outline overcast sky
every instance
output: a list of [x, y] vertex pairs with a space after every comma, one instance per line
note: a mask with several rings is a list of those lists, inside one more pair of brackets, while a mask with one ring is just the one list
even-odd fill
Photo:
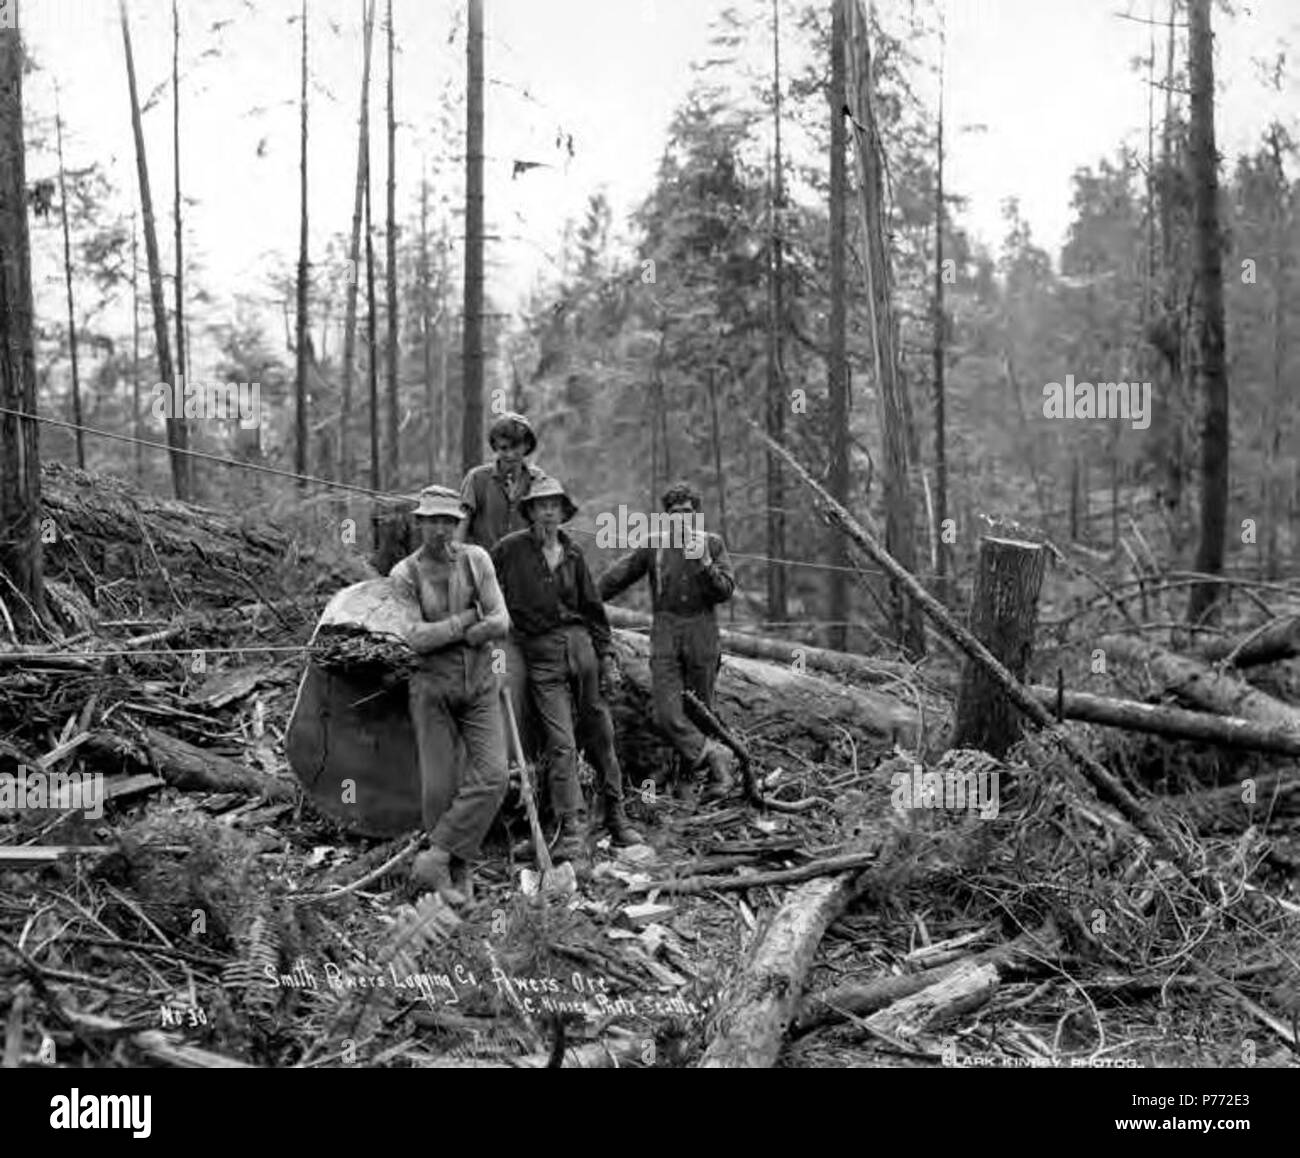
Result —
[[[578, 217], [589, 194], [604, 188], [620, 215], [649, 192], [671, 115], [691, 85], [690, 63], [708, 55], [708, 27], [723, 0], [486, 0], [488, 223], [502, 239], [489, 248], [490, 292], [509, 309], [552, 265], [567, 218]], [[1113, 153], [1123, 139], [1145, 149], [1146, 86], [1129, 61], [1146, 51], [1146, 28], [1115, 16], [1117, 10], [1146, 15], [1148, 0], [948, 0], [947, 106], [951, 126], [984, 124], [987, 132], [950, 134], [948, 189], [971, 198], [965, 224], [994, 247], [1003, 235], [999, 209], [1005, 197], [1017, 195], [1039, 241], [1055, 253], [1069, 220], [1070, 174]], [[237, 293], [265, 295], [267, 274], [291, 269], [296, 258], [298, 207], [298, 33], [296, 0], [182, 0], [182, 173], [188, 198], [187, 255], [201, 265], [204, 284], [225, 304]], [[114, 0], [22, 0], [29, 41], [41, 69], [25, 82], [28, 120], [53, 115], [55, 78], [62, 85], [68, 165], [104, 164], [129, 211], [135, 180], [121, 37]], [[360, 0], [311, 0], [311, 231], [314, 259], [330, 235], [347, 231], [351, 215], [361, 51]], [[435, 120], [446, 96], [461, 99], [464, 77], [464, 4], [459, 0], [396, 0], [399, 215], [413, 210], [422, 161], [458, 165], [462, 142], [440, 142]], [[1260, 83], [1251, 58], [1273, 58], [1284, 41], [1300, 44], [1300, 5], [1294, 0], [1251, 0], [1231, 18], [1216, 10], [1219, 146], [1229, 158], [1255, 145], [1272, 115], [1293, 126], [1300, 90], [1295, 77], [1280, 98]], [[170, 4], [163, 0], [133, 0], [132, 17], [141, 99], [170, 78]], [[171, 261], [171, 97], [169, 84], [145, 119], [154, 199], [162, 218], [164, 262]], [[377, 32], [373, 81], [375, 218], [382, 222], [384, 44]], [[459, 177], [439, 186], [448, 208], [459, 208]], [[512, 181], [514, 159], [547, 163]], [[52, 162], [33, 156], [28, 178], [52, 173]], [[905, 0], [880, 0], [883, 12], [900, 11]], [[917, 50], [933, 60], [937, 44], [917, 43]]]

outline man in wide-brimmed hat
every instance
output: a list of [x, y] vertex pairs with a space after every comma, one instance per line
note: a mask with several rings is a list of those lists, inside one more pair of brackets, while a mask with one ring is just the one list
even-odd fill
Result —
[[489, 551], [508, 533], [527, 528], [527, 522], [519, 507], [520, 502], [544, 473], [526, 460], [537, 448], [537, 436], [527, 418], [515, 411], [498, 415], [489, 428], [488, 441], [495, 459], [473, 468], [466, 474], [461, 487], [461, 498], [468, 516], [462, 530], [462, 541], [476, 544]]
[[[683, 757], [691, 779], [706, 766], [710, 773], [704, 799], [725, 797], [731, 789], [734, 758], [730, 750], [716, 740], [706, 738], [687, 718], [681, 699], [684, 688], [691, 691], [712, 710], [716, 678], [722, 657], [715, 606], [733, 596], [735, 581], [726, 548], [720, 536], [706, 532], [698, 525], [703, 499], [691, 484], [681, 481], [669, 487], [662, 497], [663, 510], [674, 520], [669, 541], [643, 545], [619, 559], [599, 581], [601, 599], [611, 600], [643, 576], [648, 578], [652, 595], [651, 668], [656, 722]], [[686, 793], [694, 795], [688, 779]]]
[[639, 844], [642, 836], [629, 824], [623, 806], [622, 772], [616, 756], [612, 721], [603, 694], [617, 676], [612, 640], [603, 606], [580, 549], [561, 528], [578, 510], [557, 479], [546, 478], [536, 483], [521, 504], [531, 528], [505, 536], [491, 553], [510, 613], [513, 631], [526, 664], [530, 697], [544, 735], [552, 808], [562, 823], [557, 858], [585, 862], [585, 807], [577, 774], [575, 725], [598, 775], [603, 824], [617, 845]]
[[[418, 746], [424, 825], [431, 830], [430, 847], [417, 858], [411, 876], [418, 885], [436, 890], [450, 904], [461, 904], [471, 896], [469, 869], [506, 793], [508, 769], [504, 732], [490, 643], [506, 637], [511, 623], [490, 557], [481, 547], [455, 541], [464, 513], [459, 495], [448, 487], [425, 487], [413, 516], [422, 538], [421, 548], [398, 563], [389, 575], [394, 587], [418, 604], [422, 621], [408, 634], [408, 642], [422, 661], [410, 680], [410, 712]], [[463, 741], [467, 755], [458, 773], [456, 736]]]

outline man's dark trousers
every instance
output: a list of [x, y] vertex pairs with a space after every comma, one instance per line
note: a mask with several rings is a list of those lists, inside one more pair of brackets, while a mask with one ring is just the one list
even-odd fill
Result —
[[691, 690], [708, 708], [713, 709], [716, 679], [721, 663], [721, 644], [716, 620], [712, 612], [682, 616], [660, 611], [654, 617], [651, 633], [651, 673], [656, 722], [684, 758], [688, 769], [695, 768], [701, 758], [707, 739], [687, 718], [682, 700], [682, 689]]
[[616, 756], [614, 726], [600, 689], [598, 661], [586, 626], [578, 624], [560, 626], [539, 636], [518, 638], [527, 664], [530, 697], [543, 733], [552, 809], [557, 818], [582, 813], [583, 799], [577, 772], [577, 734], [582, 736], [584, 751], [597, 771], [600, 792], [608, 799], [622, 799], [622, 772]]

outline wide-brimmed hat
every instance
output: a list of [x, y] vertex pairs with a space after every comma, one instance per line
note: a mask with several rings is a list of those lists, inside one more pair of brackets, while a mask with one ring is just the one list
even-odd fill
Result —
[[522, 440], [525, 444], [524, 456], [532, 454], [537, 445], [537, 438], [532, 426], [524, 416], [515, 412], [507, 412], [495, 419], [488, 430], [488, 443], [490, 447], [498, 437], [505, 437], [515, 440]]
[[465, 513], [459, 493], [449, 488], [437, 485], [433, 485], [423, 489], [420, 493], [417, 506], [412, 513], [413, 518], [432, 518], [439, 517], [461, 519]]
[[561, 522], [569, 522], [577, 512], [578, 506], [567, 494], [563, 486], [558, 479], [547, 476], [534, 482], [527, 495], [519, 500], [517, 505], [522, 514], [531, 521], [529, 506], [535, 500], [551, 497], [558, 497], [564, 500], [565, 512]]

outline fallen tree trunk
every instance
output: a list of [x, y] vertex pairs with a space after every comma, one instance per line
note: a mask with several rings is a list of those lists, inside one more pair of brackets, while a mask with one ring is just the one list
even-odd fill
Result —
[[1108, 658], [1114, 657], [1133, 668], [1142, 668], [1159, 682], [1163, 688], [1185, 702], [1220, 715], [1239, 717], [1300, 738], [1300, 710], [1262, 692], [1241, 680], [1233, 678], [1194, 659], [1166, 651], [1150, 643], [1125, 636], [1112, 635], [1101, 638], [1098, 645]]
[[628, 887], [634, 893], [658, 890], [668, 893], [694, 893], [760, 887], [771, 884], [790, 884], [826, 876], [827, 874], [868, 867], [877, 858], [874, 851], [847, 854], [813, 862], [793, 868], [743, 874], [738, 876], [697, 876], [674, 879], [670, 878], [638, 883]]
[[1203, 645], [1195, 650], [1196, 657], [1207, 663], [1218, 663], [1234, 655], [1232, 666], [1238, 669], [1268, 664], [1300, 656], [1300, 616], [1291, 616], [1269, 624], [1261, 630], [1249, 634], [1239, 641], [1220, 639]]
[[[1201, 741], [1225, 747], [1300, 757], [1300, 732], [1234, 716], [1220, 716], [1163, 705], [1156, 705], [1067, 691], [1062, 698], [1063, 716], [1067, 718], [1128, 730], [1150, 733], [1176, 739]], [[1058, 699], [1056, 689], [1039, 685], [1028, 690], [1047, 709], [1055, 711]]]
[[163, 777], [169, 785], [185, 791], [232, 792], [261, 795], [271, 800], [292, 801], [297, 799], [297, 785], [287, 780], [273, 778], [242, 765], [222, 755], [199, 748], [154, 729], [143, 729], [137, 742], [104, 732], [95, 732], [85, 746], [86, 750], [115, 763], [117, 769], [127, 764], [138, 771], [152, 771]]
[[[808, 669], [835, 675], [857, 682], [882, 682], [905, 678], [921, 678], [945, 688], [955, 687], [955, 678], [944, 673], [926, 671], [921, 674], [913, 664], [821, 648], [790, 640], [725, 629], [720, 629], [719, 634], [723, 649], [727, 654], [762, 660], [791, 667], [798, 662]], [[645, 613], [608, 604], [605, 608], [611, 626], [637, 631], [649, 631], [653, 617]]]
[[718, 1030], [700, 1062], [700, 1068], [771, 1068], [779, 1056], [786, 1030], [795, 1013], [817, 946], [829, 925], [838, 918], [853, 896], [853, 877], [848, 874], [809, 881], [790, 895], [753, 951], [750, 961], [738, 976], [716, 1019]]
[[[746, 735], [760, 734], [762, 740], [791, 748], [817, 763], [844, 740], [844, 729], [853, 737], [863, 760], [869, 752], [890, 750], [894, 744], [915, 748], [920, 724], [914, 707], [889, 696], [775, 663], [726, 655], [716, 683], [715, 712], [722, 720], [740, 721]], [[619, 760], [633, 785], [641, 785], [645, 779], [661, 780], [673, 753], [654, 725], [648, 639], [638, 633], [616, 630], [613, 635], [625, 679], [610, 704], [616, 726]]]
[[934, 983], [871, 1015], [864, 1023], [867, 1029], [898, 1041], [908, 1041], [923, 1032], [983, 1005], [993, 996], [999, 984], [998, 970], [995, 966], [967, 961], [959, 964], [953, 971]]
[[992, 966], [1001, 971], [1020, 966], [1027, 961], [1054, 958], [1060, 950], [1061, 938], [1053, 923], [1048, 922], [1036, 933], [1023, 933], [1009, 943], [993, 947], [950, 963], [914, 973], [881, 978], [862, 984], [836, 987], [808, 998], [795, 1021], [792, 1032], [797, 1035], [849, 1017], [873, 1013], [929, 988], [972, 965]]

